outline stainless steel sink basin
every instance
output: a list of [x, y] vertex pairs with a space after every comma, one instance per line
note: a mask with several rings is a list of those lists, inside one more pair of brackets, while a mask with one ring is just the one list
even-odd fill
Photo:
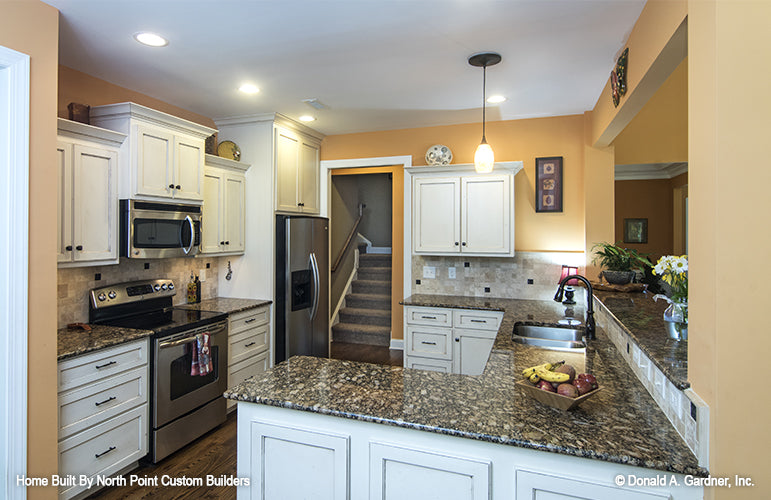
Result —
[[514, 342], [548, 349], [563, 350], [570, 350], [583, 349], [587, 346], [583, 341], [583, 331], [573, 328], [562, 328], [558, 327], [515, 324], [512, 337]]

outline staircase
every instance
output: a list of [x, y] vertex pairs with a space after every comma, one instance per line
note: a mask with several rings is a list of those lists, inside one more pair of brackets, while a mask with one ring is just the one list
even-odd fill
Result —
[[391, 314], [391, 254], [360, 254], [359, 259], [359, 266], [356, 279], [352, 283], [352, 292], [345, 297], [345, 307], [339, 311], [339, 323], [333, 326], [333, 342], [338, 342], [386, 346], [390, 346]]

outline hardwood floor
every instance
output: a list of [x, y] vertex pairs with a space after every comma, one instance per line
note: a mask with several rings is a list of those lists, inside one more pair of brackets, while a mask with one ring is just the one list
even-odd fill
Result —
[[399, 366], [403, 366], [403, 351], [399, 350], [392, 350], [388, 347], [359, 344], [336, 342], [331, 342], [330, 357], [336, 359], [366, 362], [369, 363]]
[[[222, 475], [236, 477], [236, 432], [237, 412], [233, 411], [224, 424], [155, 465], [144, 465], [126, 475], [127, 481], [130, 475], [139, 477], [158, 478], [158, 486], [124, 486], [105, 488], [90, 496], [89, 499], [111, 500], [126, 499], [132, 500], [149, 499], [175, 500], [180, 499], [213, 499], [236, 500], [236, 486], [206, 486], [206, 476], [211, 475], [218, 479]], [[204, 486], [162, 486], [161, 482], [164, 474], [173, 479], [184, 478], [202, 478]]]

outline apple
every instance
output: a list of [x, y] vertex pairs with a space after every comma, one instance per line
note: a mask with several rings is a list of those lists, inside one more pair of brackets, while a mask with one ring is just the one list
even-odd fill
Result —
[[559, 385], [557, 389], [557, 393], [563, 396], [574, 398], [579, 395], [578, 391], [576, 387], [569, 383], [564, 383]]
[[558, 367], [554, 370], [555, 372], [564, 373], [569, 375], [568, 383], [572, 383], [576, 375], [576, 371], [574, 367], [570, 365], [565, 364]]
[[543, 380], [541, 380], [537, 385], [538, 389], [544, 390], [548, 392], [556, 392], [555, 388], [554, 388], [550, 382]]
[[576, 378], [582, 380], [583, 380], [590, 384], [590, 385], [592, 389], [593, 390], [598, 388], [598, 384], [595, 376], [591, 374], [587, 373], [581, 373], [583, 374], [579, 374]]
[[579, 395], [583, 395], [593, 390], [593, 388], [589, 382], [584, 379], [577, 378], [573, 381], [573, 385], [577, 390]]

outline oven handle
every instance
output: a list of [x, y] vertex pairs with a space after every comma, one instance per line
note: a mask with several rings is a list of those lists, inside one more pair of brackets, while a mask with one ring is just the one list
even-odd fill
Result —
[[[161, 342], [158, 344], [160, 349], [168, 348], [188, 343], [196, 340], [197, 334], [195, 334], [181, 339]], [[220, 333], [226, 329], [225, 325], [209, 330], [210, 337]]]
[[[186, 255], [191, 252], [195, 241], [195, 228], [194, 223], [191, 217], [188, 215], [184, 217], [186, 222], [187, 221], [189, 225], [190, 231], [190, 243], [188, 247], [182, 249]], [[180, 228], [180, 242], [184, 245], [182, 241], [182, 232]]]

